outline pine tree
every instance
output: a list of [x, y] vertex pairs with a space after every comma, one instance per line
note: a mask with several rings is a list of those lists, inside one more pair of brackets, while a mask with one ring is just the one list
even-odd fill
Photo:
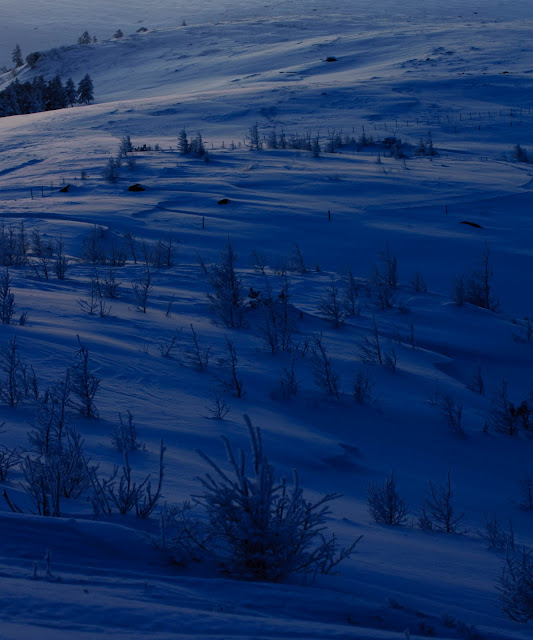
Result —
[[181, 155], [185, 155], [189, 153], [190, 149], [188, 140], [187, 135], [185, 129], [182, 129], [179, 134], [178, 139], [178, 151]]
[[94, 98], [94, 93], [93, 95], [94, 88], [92, 80], [88, 73], [80, 82], [78, 86], [77, 92], [78, 102], [81, 104], [89, 104]]
[[65, 97], [68, 105], [73, 106], [76, 102], [77, 97], [77, 93], [75, 84], [70, 77], [65, 84]]
[[18, 43], [12, 53], [12, 60], [15, 65], [17, 68], [23, 66], [24, 62], [23, 63], [22, 53], [19, 45]]
[[46, 84], [44, 96], [44, 102], [46, 110], [52, 110], [64, 108], [68, 105], [66, 90], [62, 83], [60, 76], [56, 75], [53, 79]]
[[88, 32], [89, 31], [84, 31], [82, 35], [78, 38], [78, 45], [85, 45], [89, 44], [93, 41], [92, 40]]
[[205, 155], [206, 151], [204, 146], [202, 137], [200, 132], [198, 132], [195, 138], [191, 141], [190, 146], [190, 152], [193, 156], [197, 157], [201, 157]]
[[255, 124], [251, 125], [248, 131], [248, 135], [249, 147], [252, 150], [260, 151], [262, 147], [259, 130], [259, 126], [256, 122]]

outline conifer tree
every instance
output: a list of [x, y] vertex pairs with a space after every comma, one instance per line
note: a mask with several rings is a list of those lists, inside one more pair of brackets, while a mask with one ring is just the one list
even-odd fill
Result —
[[178, 138], [178, 152], [182, 155], [186, 155], [190, 150], [189, 144], [186, 132], [184, 128], [180, 132]]
[[70, 77], [65, 84], [65, 96], [67, 104], [72, 107], [76, 102], [77, 97], [77, 93], [75, 84]]
[[18, 43], [12, 53], [12, 60], [15, 65], [17, 68], [23, 66], [24, 62], [23, 61], [21, 49]]
[[78, 86], [77, 92], [78, 102], [81, 104], [89, 104], [94, 98], [94, 88], [92, 80], [89, 74], [86, 74], [80, 82]]

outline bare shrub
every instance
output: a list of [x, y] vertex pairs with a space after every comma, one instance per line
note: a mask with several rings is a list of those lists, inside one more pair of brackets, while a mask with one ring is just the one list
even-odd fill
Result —
[[244, 391], [243, 386], [243, 382], [239, 375], [237, 368], [238, 360], [235, 346], [233, 341], [226, 335], [225, 337], [227, 350], [227, 354], [225, 358], [222, 359], [221, 364], [228, 369], [229, 375], [222, 381], [225, 388], [238, 398], [242, 398]]
[[533, 619], [533, 556], [531, 550], [522, 547], [514, 552], [508, 551], [503, 569], [497, 585], [503, 611], [512, 619], [518, 622], [526, 623]]
[[0, 396], [9, 406], [14, 407], [25, 401], [36, 402], [39, 397], [39, 393], [37, 379], [32, 366], [24, 364], [19, 355], [19, 348], [15, 335], [8, 343], [0, 348], [0, 370], [4, 371], [5, 377], [0, 382]]
[[160, 352], [163, 357], [169, 358], [173, 357], [176, 352], [181, 348], [180, 343], [181, 336], [182, 332], [182, 328], [178, 328], [173, 333], [166, 341], [159, 344], [158, 348]]
[[133, 422], [133, 416], [128, 409], [125, 420], [120, 412], [119, 415], [119, 423], [114, 428], [112, 432], [109, 436], [114, 447], [121, 453], [125, 451], [132, 452], [145, 449], [145, 444], [139, 438], [135, 424]]
[[332, 278], [324, 296], [320, 298], [318, 306], [319, 311], [325, 319], [330, 320], [333, 324], [335, 328], [339, 328], [344, 324], [346, 317], [346, 312], [345, 307], [342, 302], [341, 292], [337, 286], [334, 279]]
[[353, 383], [353, 397], [357, 404], [367, 404], [371, 402], [373, 398], [373, 391], [375, 383], [371, 376], [369, 371], [361, 368], [356, 374]]
[[76, 362], [71, 371], [71, 389], [72, 395], [76, 398], [71, 401], [73, 406], [83, 415], [89, 418], [98, 418], [98, 412], [94, 400], [100, 384], [100, 379], [90, 371], [89, 364], [89, 351], [81, 342], [79, 336], [77, 336], [79, 348], [76, 353]]
[[528, 432], [531, 427], [531, 410], [526, 399], [520, 405], [515, 405], [510, 401], [508, 393], [508, 381], [503, 378], [500, 387], [492, 396], [491, 405], [487, 419], [487, 427], [492, 429], [497, 432], [506, 434], [510, 436], [517, 436], [521, 427]]
[[141, 273], [132, 283], [133, 298], [138, 309], [144, 313], [146, 313], [150, 294], [153, 288], [152, 275], [148, 266], [146, 266]]
[[192, 337], [192, 347], [187, 350], [186, 356], [190, 363], [196, 368], [201, 371], [207, 369], [211, 355], [211, 347], [202, 347], [200, 344], [197, 333], [192, 323], [190, 325]]
[[328, 398], [340, 400], [340, 384], [339, 377], [334, 368], [330, 357], [328, 356], [326, 348], [323, 343], [322, 334], [313, 334], [311, 341], [311, 370], [315, 384]]
[[421, 529], [439, 531], [449, 533], [461, 533], [460, 527], [464, 517], [464, 513], [457, 513], [456, 509], [453, 503], [454, 492], [452, 491], [450, 470], [448, 471], [446, 484], [435, 486], [430, 482], [425, 498], [422, 504], [421, 514], [418, 519], [418, 524]]
[[397, 489], [393, 471], [391, 471], [384, 482], [379, 485], [371, 483], [368, 489], [367, 500], [368, 509], [370, 514], [376, 523], [390, 525], [403, 525], [406, 521], [407, 514], [408, 512], [405, 499], [401, 497]]
[[241, 279], [237, 275], [235, 267], [238, 258], [229, 238], [220, 254], [219, 262], [208, 265], [203, 265], [213, 292], [208, 294], [208, 299], [213, 316], [225, 326], [233, 328], [243, 327], [244, 321], [244, 307], [245, 297]]
[[135, 509], [136, 516], [143, 519], [149, 517], [157, 506], [161, 493], [164, 470], [164, 453], [166, 448], [161, 440], [159, 459], [159, 466], [158, 483], [153, 491], [150, 479], [151, 475], [146, 476], [141, 482], [136, 482], [133, 477], [133, 473], [129, 453], [126, 449], [122, 450], [124, 462], [119, 474], [119, 468], [116, 466], [111, 476], [106, 479], [99, 478], [96, 474], [92, 474], [93, 490], [93, 508], [96, 515], [100, 513], [111, 513], [114, 508], [121, 514], [127, 514]]
[[496, 514], [495, 513], [492, 517], [484, 516], [484, 526], [483, 530], [478, 530], [477, 533], [486, 543], [489, 549], [498, 551], [505, 550], [514, 550], [515, 546], [514, 529], [511, 521], [509, 521], [509, 531], [506, 531], [501, 525]]
[[463, 407], [461, 403], [457, 401], [450, 395], [446, 393], [440, 400], [440, 409], [450, 429], [455, 433], [461, 436], [464, 436], [464, 430], [462, 424], [462, 415]]
[[223, 420], [232, 408], [224, 400], [223, 396], [217, 389], [213, 388], [212, 391], [213, 397], [212, 401], [211, 406], [207, 407], [211, 417], [217, 420]]

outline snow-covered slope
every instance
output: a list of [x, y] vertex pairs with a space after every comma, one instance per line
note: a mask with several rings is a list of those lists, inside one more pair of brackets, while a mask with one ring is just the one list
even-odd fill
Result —
[[[62, 237], [72, 262], [65, 280], [39, 278], [32, 267], [11, 267], [17, 312], [30, 312], [25, 326], [0, 325], [1, 343], [16, 334], [22, 359], [34, 367], [42, 390], [59, 379], [83, 340], [101, 384], [96, 399], [100, 420], [71, 416], [91, 455], [107, 473], [122, 460], [107, 438], [121, 414], [131, 411], [146, 449], [132, 455], [138, 475], [156, 471], [160, 437], [167, 446], [163, 500], [174, 504], [199, 491], [197, 477], [207, 469], [196, 448], [225, 465], [221, 434], [247, 450], [243, 413], [263, 430], [265, 446], [279, 477], [296, 468], [309, 495], [340, 491], [328, 524], [344, 544], [364, 534], [354, 556], [341, 565], [342, 576], [319, 577], [313, 584], [260, 585], [224, 579], [209, 565], [178, 567], [146, 540], [158, 522], [140, 523], [132, 514], [93, 521], [87, 500], [65, 501], [65, 517], [57, 520], [11, 513], [5, 500], [0, 506], [1, 638], [92, 638], [108, 632], [123, 637], [375, 638], [436, 637], [527, 638], [527, 631], [501, 613], [496, 586], [504, 555], [488, 550], [478, 534], [486, 516], [512, 520], [517, 543], [531, 545], [531, 512], [521, 509], [520, 480], [532, 470], [530, 438], [484, 431], [492, 395], [506, 378], [511, 401], [518, 405], [531, 391], [532, 340], [527, 342], [533, 280], [532, 165], [511, 161], [513, 145], [532, 146], [530, 22], [527, 3], [515, 2], [503, 11], [498, 2], [448, 6], [443, 14], [438, 3], [403, 3], [402, 13], [386, 4], [272, 2], [267, 6], [207, 3], [186, 12], [161, 1], [144, 10], [129, 2], [127, 15], [105, 5], [89, 23], [76, 2], [59, 10], [43, 1], [41, 13], [69, 24], [69, 31], [122, 28], [128, 34], [141, 23], [158, 29], [86, 46], [68, 46], [45, 52], [35, 70], [21, 69], [21, 82], [37, 74], [94, 78], [96, 103], [64, 110], [0, 119], [0, 219], [52, 238]], [[247, 328], [229, 330], [211, 322], [206, 295], [210, 289], [197, 259], [214, 260], [229, 236], [239, 256], [238, 267], [246, 289], [265, 290], [264, 276], [253, 266], [252, 251], [262, 255], [276, 291], [280, 266], [299, 245], [307, 272], [289, 271], [298, 343], [320, 333], [340, 379], [340, 400], [325, 400], [314, 383], [308, 357], [296, 360], [299, 393], [289, 401], [281, 396], [279, 378], [291, 357], [264, 347], [261, 309], [246, 310]], [[144, 271], [131, 257], [117, 270], [118, 294], [107, 317], [85, 314], [81, 305], [95, 268], [81, 259], [83, 243], [97, 224], [107, 251], [127, 233], [149, 242], [166, 241], [170, 230], [179, 243], [174, 266], [153, 270], [153, 287], [145, 314], [136, 307], [131, 285]], [[355, 137], [397, 137], [414, 145], [431, 134], [438, 156], [393, 159], [377, 144], [347, 146], [315, 158], [307, 151], [272, 149], [249, 151], [245, 139], [255, 123], [264, 137], [273, 132], [317, 136], [323, 145], [333, 130]], [[429, 481], [441, 484], [450, 470], [458, 511], [465, 512], [464, 534], [426, 533], [414, 526]], [[453, 278], [476, 267], [488, 247], [501, 313], [452, 302]], [[407, 526], [387, 527], [372, 523], [365, 504], [369, 482], [382, 482], [392, 469], [410, 508]], [[336, 330], [318, 307], [333, 277], [338, 282], [350, 268], [360, 283], [360, 312]], [[366, 296], [364, 283], [386, 247], [397, 257], [400, 286], [393, 307], [383, 311]], [[245, 397], [223, 396], [232, 409], [223, 422], [211, 419], [212, 392], [226, 376], [226, 335], [234, 341]], [[35, 420], [35, 407], [29, 403], [13, 408], [0, 404], [1, 444], [28, 448], [27, 434]], [[362, 363], [360, 345], [376, 321], [385, 350], [396, 352], [397, 369]], [[116, 185], [102, 180], [102, 170], [126, 134], [137, 148], [135, 170], [124, 165]], [[177, 135], [184, 126], [193, 137], [200, 130], [210, 155], [210, 163], [177, 153]], [[210, 369], [198, 372], [184, 355], [191, 345], [191, 322], [203, 344], [212, 348]], [[436, 392], [462, 405], [463, 436], [451, 429], [435, 404]], [[352, 379], [367, 368], [374, 383], [374, 402], [361, 406], [352, 399]], [[1, 488], [26, 512], [32, 508], [15, 469]], [[180, 347], [171, 358], [160, 355], [181, 326]], [[429, 290], [416, 292], [410, 282], [421, 272]], [[480, 370], [486, 394], [471, 389]], [[46, 575], [44, 556], [51, 550], [51, 575]], [[147, 191], [128, 193], [131, 183], [141, 183]], [[65, 43], [52, 28], [45, 35]]]

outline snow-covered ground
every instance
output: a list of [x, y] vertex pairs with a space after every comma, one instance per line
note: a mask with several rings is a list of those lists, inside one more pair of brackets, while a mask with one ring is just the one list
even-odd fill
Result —
[[[321, 576], [309, 585], [245, 583], [220, 576], [212, 566], [177, 566], [146, 538], [157, 531], [157, 517], [147, 524], [130, 515], [92, 520], [88, 500], [64, 501], [63, 519], [33, 517], [16, 468], [0, 488], [27, 513], [13, 514], [3, 498], [0, 504], [1, 638], [94, 638], [108, 632], [123, 638], [407, 638], [527, 638], [530, 630], [504, 616], [496, 588], [505, 554], [489, 551], [478, 533], [486, 517], [512, 522], [517, 543], [532, 546], [532, 512], [521, 509], [520, 479], [533, 471], [531, 438], [484, 431], [493, 394], [506, 378], [511, 402], [519, 405], [532, 391], [533, 338], [528, 342], [526, 316], [532, 316], [533, 260], [533, 165], [511, 161], [514, 144], [533, 148], [531, 10], [528, 2], [413, 2], [271, 2], [266, 6], [235, 2], [205, 2], [193, 7], [167, 2], [102, 4], [64, 3], [30, 1], [9, 8], [0, 28], [4, 59], [18, 39], [25, 52], [74, 42], [85, 27], [99, 36], [99, 43], [46, 50], [35, 70], [20, 69], [21, 82], [36, 74], [94, 78], [96, 103], [62, 110], [0, 119], [0, 220], [64, 240], [71, 261], [66, 280], [38, 278], [32, 267], [11, 267], [17, 313], [29, 312], [25, 326], [0, 325], [1, 345], [16, 335], [22, 360], [33, 366], [43, 392], [74, 362], [79, 336], [101, 381], [96, 398], [99, 420], [70, 416], [90, 455], [107, 473], [123, 459], [108, 440], [120, 413], [131, 412], [146, 449], [131, 455], [137, 474], [156, 472], [161, 437], [167, 446], [162, 503], [177, 504], [197, 492], [206, 466], [196, 448], [225, 465], [221, 434], [248, 450], [244, 413], [263, 431], [265, 447], [280, 477], [296, 469], [309, 496], [339, 491], [328, 525], [344, 545], [363, 534], [355, 554], [340, 566], [341, 575]], [[211, 291], [197, 259], [216, 260], [229, 235], [239, 257], [237, 266], [246, 289], [265, 290], [264, 276], [253, 265], [252, 252], [263, 254], [276, 293], [280, 286], [279, 267], [299, 246], [308, 272], [289, 271], [298, 342], [319, 333], [340, 379], [340, 400], [326, 400], [315, 386], [308, 357], [296, 360], [299, 393], [289, 401], [280, 395], [279, 373], [291, 363], [287, 353], [270, 354], [261, 337], [262, 312], [248, 308], [245, 328], [231, 329], [212, 323], [206, 294]], [[131, 284], [144, 270], [131, 259], [115, 273], [120, 286], [108, 317], [84, 313], [80, 305], [95, 269], [81, 259], [83, 243], [95, 225], [101, 226], [106, 250], [128, 233], [148, 242], [167, 241], [170, 230], [178, 245], [174, 266], [153, 270], [153, 288], [145, 314], [135, 307]], [[318, 309], [329, 285], [351, 269], [362, 284], [387, 248], [397, 259], [400, 285], [392, 308], [383, 311], [360, 291], [360, 312], [336, 330]], [[279, 149], [248, 150], [245, 138], [256, 122], [262, 137], [272, 132], [326, 137], [334, 130], [353, 137], [398, 137], [414, 146], [430, 132], [438, 156], [393, 159], [378, 145], [350, 145], [315, 158], [307, 151]], [[450, 470], [458, 512], [466, 513], [460, 534], [426, 533], [414, 526], [429, 482], [441, 484]], [[500, 313], [453, 302], [453, 278], [474, 268], [488, 248]], [[393, 528], [373, 523], [365, 504], [369, 482], [381, 483], [392, 469], [410, 510], [407, 525]], [[397, 369], [370, 364], [375, 401], [361, 406], [352, 399], [352, 381], [363, 366], [360, 347], [375, 319], [385, 350], [396, 350]], [[232, 409], [223, 422], [211, 419], [212, 391], [225, 377], [226, 335], [235, 343], [245, 397], [222, 396]], [[0, 445], [27, 447], [36, 409], [29, 402], [12, 408], [2, 403]], [[136, 169], [123, 166], [118, 184], [103, 181], [102, 170], [126, 134], [136, 147], [159, 145], [159, 150], [135, 151]], [[177, 135], [184, 126], [191, 137], [201, 131], [211, 162], [177, 154]], [[191, 344], [190, 324], [213, 353], [208, 371], [197, 371], [183, 355]], [[463, 436], [453, 432], [434, 402], [436, 391], [462, 405]], [[183, 326], [179, 349], [168, 359], [160, 351]], [[410, 283], [419, 271], [429, 290], [416, 292]], [[485, 383], [485, 395], [470, 389], [479, 370]], [[118, 27], [128, 34], [121, 40], [107, 40]], [[132, 183], [142, 183], [145, 192], [127, 192]], [[51, 575], [46, 575], [46, 552], [51, 551]]]

